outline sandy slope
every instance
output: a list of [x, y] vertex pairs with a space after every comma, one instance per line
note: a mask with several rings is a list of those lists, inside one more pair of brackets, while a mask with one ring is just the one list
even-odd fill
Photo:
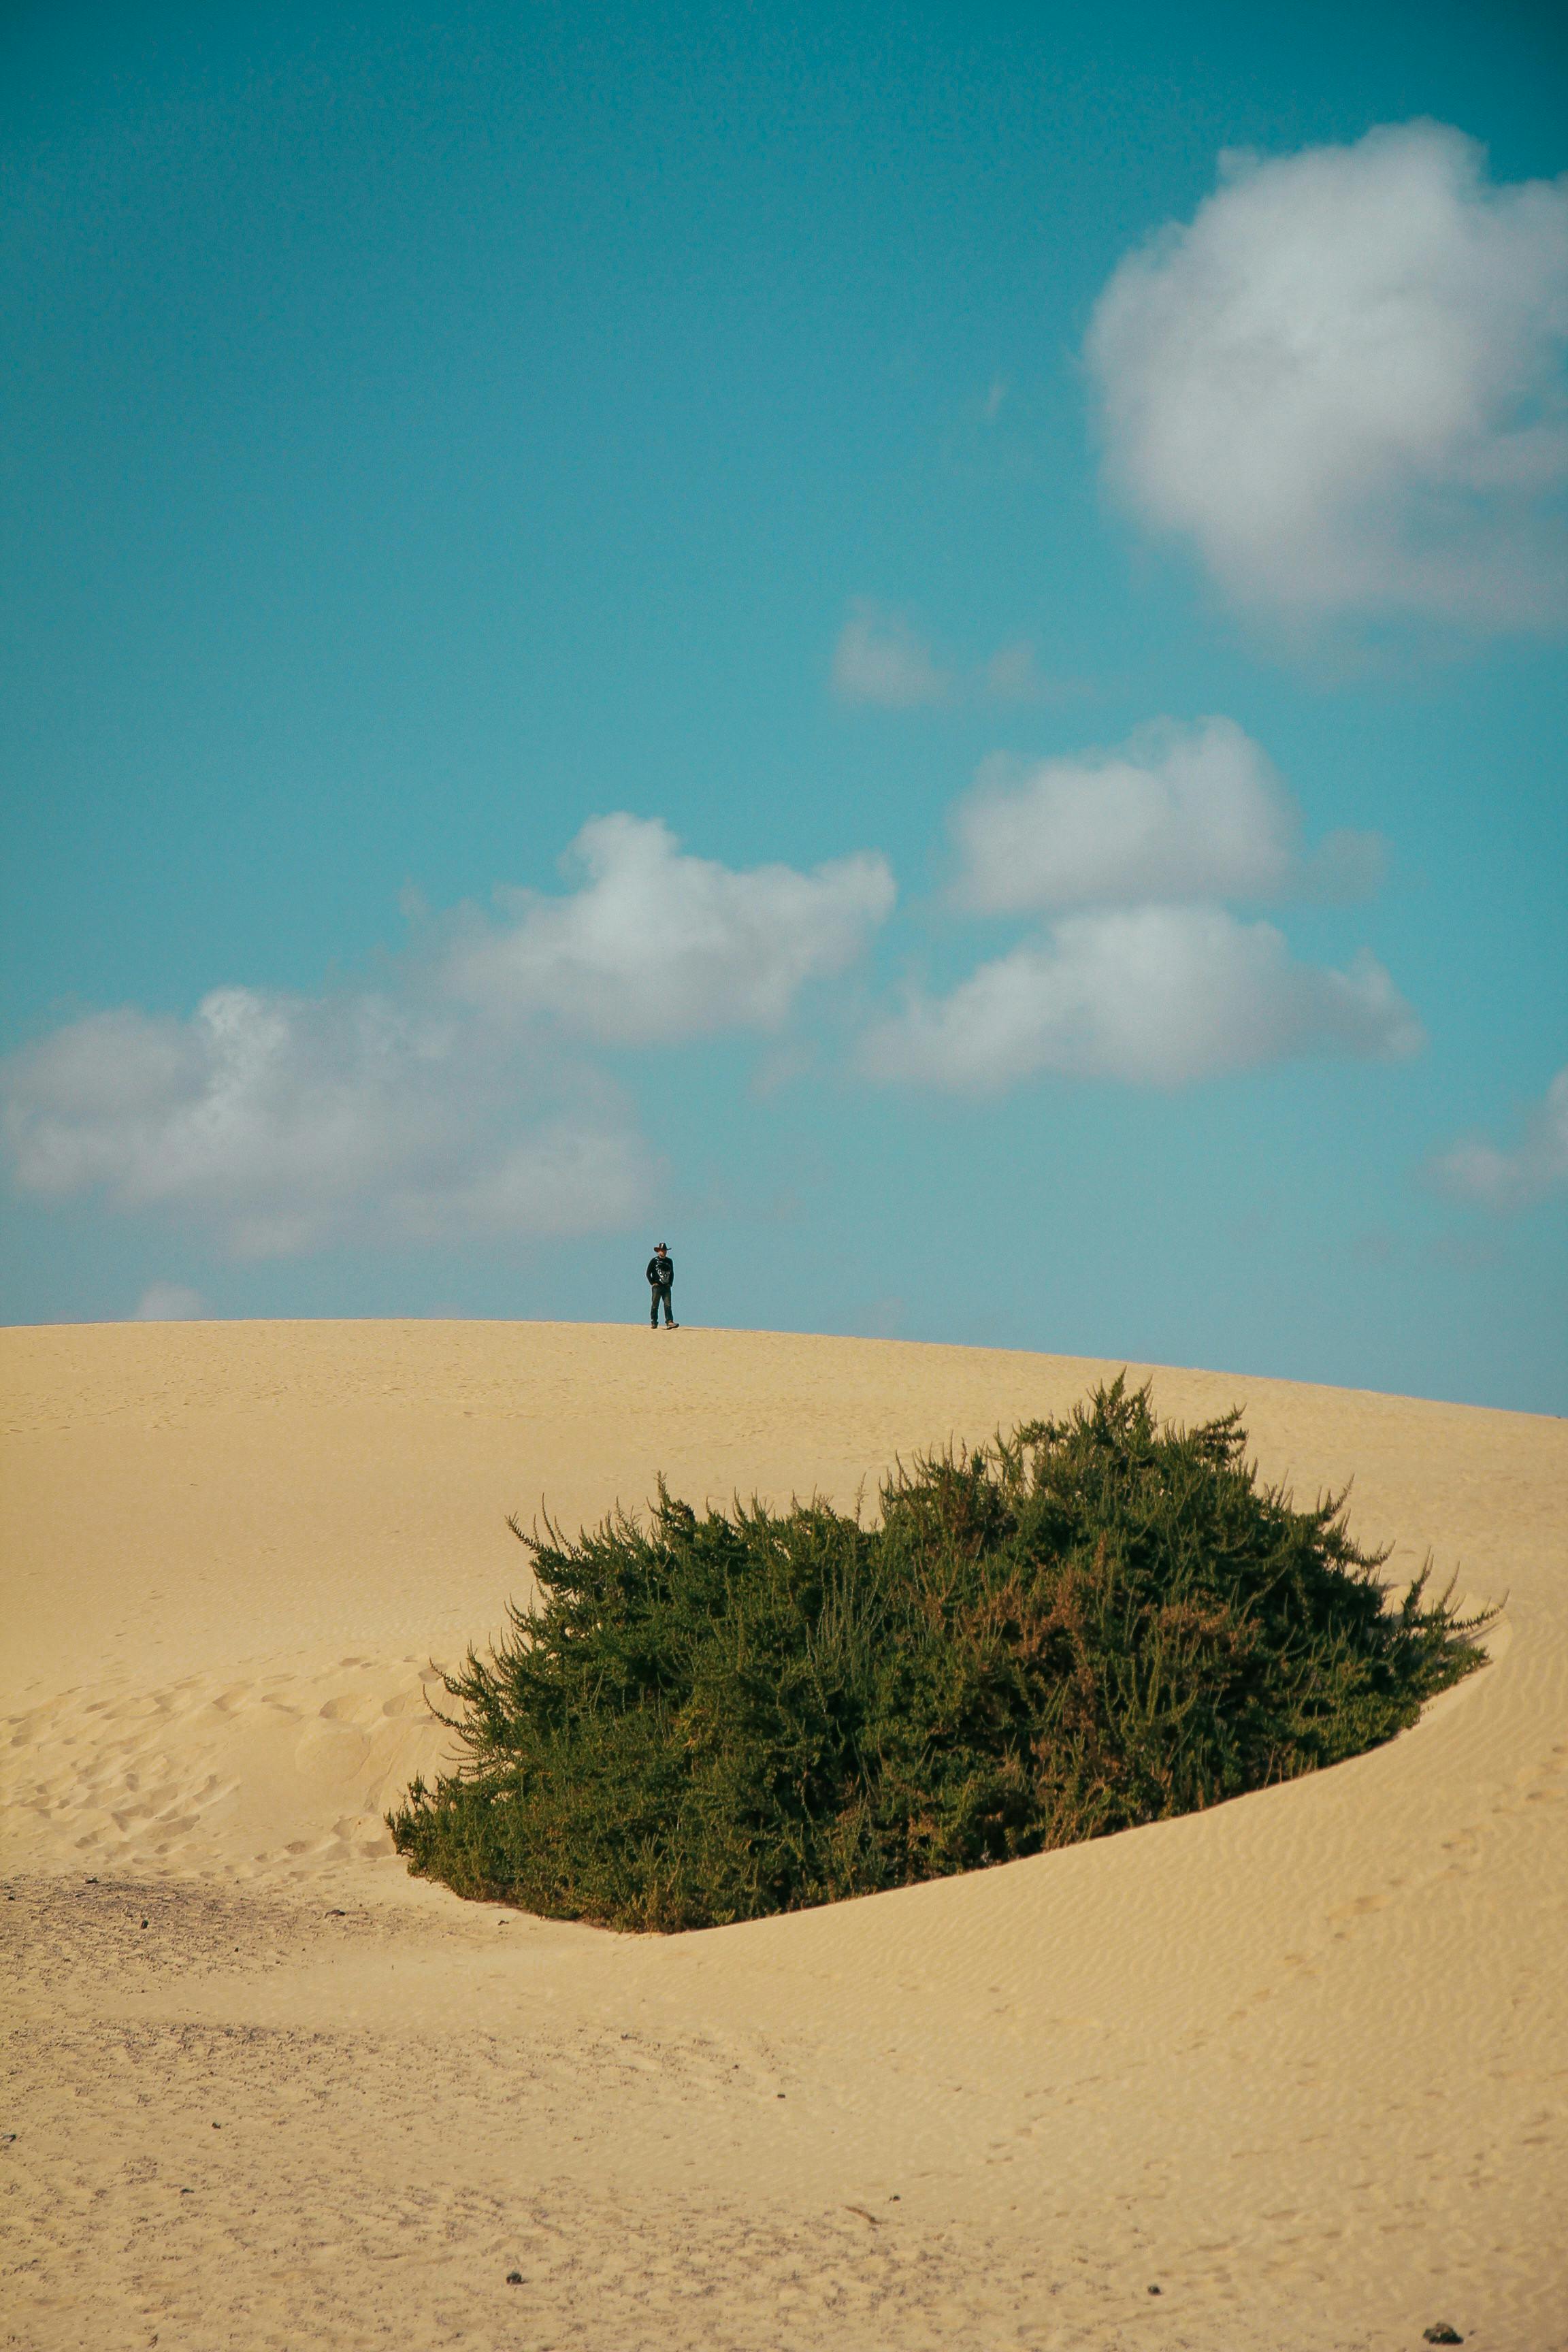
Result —
[[1390, 1748], [1317, 1780], [1037, 1862], [805, 1916], [684, 1938], [635, 1941], [468, 1906], [405, 1879], [379, 1814], [442, 1739], [424, 1716], [421, 1676], [494, 1625], [525, 1564], [501, 1521], [543, 1498], [569, 1524], [646, 1495], [659, 1466], [689, 1496], [817, 1487], [846, 1500], [898, 1450], [1068, 1403], [1102, 1367], [1015, 1353], [705, 1332], [462, 1323], [84, 1328], [1, 1332], [5, 2004], [14, 2022], [0, 2123], [0, 2342], [28, 2347], [1411, 2347], [1439, 2318], [1491, 2352], [1568, 2346], [1568, 1424], [1282, 1383], [1159, 1371], [1156, 1404], [1185, 1418], [1243, 1401], [1262, 1465], [1308, 1494], [1354, 1473], [1356, 1528], [1509, 1603], [1491, 1664]]

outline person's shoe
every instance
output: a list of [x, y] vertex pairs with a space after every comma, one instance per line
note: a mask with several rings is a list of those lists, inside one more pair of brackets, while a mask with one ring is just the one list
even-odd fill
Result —
[[678, 1322], [672, 1321], [665, 1327], [670, 1329], [680, 1328]]

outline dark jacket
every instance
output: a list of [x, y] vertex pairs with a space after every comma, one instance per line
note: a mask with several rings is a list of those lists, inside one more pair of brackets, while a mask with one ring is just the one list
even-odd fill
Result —
[[667, 1254], [662, 1259], [657, 1253], [649, 1259], [647, 1270], [647, 1277], [652, 1287], [668, 1287], [672, 1285], [674, 1269], [673, 1258]]

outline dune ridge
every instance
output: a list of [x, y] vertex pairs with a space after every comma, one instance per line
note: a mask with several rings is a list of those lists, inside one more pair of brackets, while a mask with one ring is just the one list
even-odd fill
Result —
[[1447, 2318], [1472, 2343], [1540, 2352], [1568, 2343], [1568, 1427], [1553, 1420], [1162, 1368], [1152, 1372], [1157, 1410], [1187, 1420], [1242, 1403], [1259, 1465], [1306, 1496], [1353, 1476], [1352, 1528], [1406, 1575], [1427, 1552], [1474, 1601], [1509, 1598], [1489, 1664], [1390, 1746], [1331, 1772], [1197, 1815], [960, 1880], [687, 1938], [627, 1939], [468, 1906], [404, 1875], [380, 1814], [447, 1744], [423, 1704], [432, 1668], [492, 1631], [527, 1572], [504, 1514], [548, 1506], [569, 1527], [648, 1495], [658, 1469], [689, 1499], [816, 1489], [846, 1503], [900, 1452], [1066, 1406], [1118, 1365], [981, 1349], [633, 1327], [330, 1323], [77, 1327], [0, 1333], [5, 1524], [0, 1589], [7, 2010], [26, 2025], [7, 2062], [4, 2258], [9, 2342], [37, 2347], [163, 2344], [1396, 2347]]

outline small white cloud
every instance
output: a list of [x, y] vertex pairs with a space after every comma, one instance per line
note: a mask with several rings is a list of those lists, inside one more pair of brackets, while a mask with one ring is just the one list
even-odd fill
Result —
[[1318, 1054], [1394, 1056], [1413, 1053], [1422, 1042], [1419, 1025], [1382, 967], [1363, 954], [1347, 972], [1293, 963], [1282, 935], [1268, 923], [1244, 924], [1214, 907], [1144, 907], [1064, 917], [1043, 941], [1028, 943], [982, 967], [943, 999], [912, 998], [901, 1015], [871, 1030], [862, 1043], [861, 1067], [874, 1079], [974, 1094], [996, 1092], [1041, 1072], [1168, 1087], [1288, 1058]]
[[1061, 705], [1093, 698], [1097, 690], [1094, 681], [1085, 677], [1047, 673], [1040, 667], [1035, 646], [1027, 637], [1018, 637], [1000, 646], [980, 667], [973, 682], [979, 692], [994, 700], [1019, 705]]
[[620, 814], [592, 821], [578, 836], [572, 856], [587, 873], [585, 887], [563, 898], [510, 892], [502, 900], [509, 919], [458, 942], [447, 977], [449, 993], [506, 1018], [548, 1014], [599, 1042], [625, 1045], [702, 1035], [736, 1028], [779, 1029], [806, 982], [844, 970], [890, 911], [897, 891], [886, 860], [871, 853], [844, 857], [805, 874], [780, 865], [738, 872], [684, 854], [663, 824]]
[[1444, 1191], [1502, 1213], [1522, 1209], [1568, 1187], [1568, 1067], [1562, 1069], [1549, 1084], [1544, 1098], [1528, 1116], [1522, 1140], [1513, 1151], [1503, 1151], [1483, 1139], [1467, 1139], [1435, 1161], [1433, 1172]]
[[1292, 890], [1328, 896], [1335, 883], [1364, 886], [1375, 867], [1379, 845], [1366, 835], [1332, 835], [1314, 861], [1302, 860], [1296, 809], [1265, 753], [1234, 721], [1215, 716], [1186, 727], [1164, 719], [1142, 730], [1124, 747], [1043, 761], [1020, 774], [1009, 761], [991, 761], [953, 817], [962, 864], [955, 896], [974, 911], [1000, 914], [1084, 905], [1272, 898]]
[[132, 1312], [132, 1319], [141, 1321], [175, 1321], [200, 1318], [205, 1313], [205, 1300], [195, 1289], [175, 1283], [155, 1282], [145, 1290]]
[[916, 636], [902, 617], [887, 611], [868, 598], [855, 602], [836, 646], [832, 675], [835, 692], [842, 701], [900, 709], [944, 701], [951, 691], [952, 680], [934, 662], [929, 648]]
[[1028, 639], [1016, 639], [996, 649], [984, 667], [984, 680], [986, 692], [996, 699], [1016, 702], [1032, 702], [1042, 698], [1048, 688], [1037, 667], [1035, 648]]
[[1112, 275], [1091, 320], [1086, 352], [1100, 394], [1110, 477], [1132, 511], [1153, 527], [1186, 536], [1237, 604], [1300, 619], [1343, 612], [1429, 614], [1488, 628], [1558, 623], [1568, 611], [1568, 538], [1559, 496], [1568, 483], [1568, 179], [1491, 187], [1482, 148], [1452, 128], [1419, 121], [1375, 130], [1352, 147], [1317, 147], [1280, 160], [1222, 157], [1223, 184], [1185, 226], [1172, 226]]
[[1330, 832], [1299, 867], [1295, 886], [1298, 896], [1330, 901], [1342, 901], [1370, 897], [1379, 889], [1385, 877], [1388, 861], [1387, 843], [1376, 833], [1340, 829]]

